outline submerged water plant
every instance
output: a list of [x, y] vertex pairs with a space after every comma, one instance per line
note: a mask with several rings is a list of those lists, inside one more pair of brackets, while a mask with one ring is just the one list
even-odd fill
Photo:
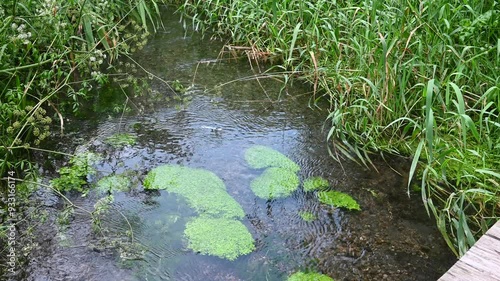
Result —
[[186, 167], [177, 165], [169, 165], [169, 164], [154, 168], [149, 172], [144, 181], [144, 186], [148, 189], [163, 189], [182, 196], [188, 201], [189, 205], [197, 211], [201, 215], [211, 215], [215, 217], [232, 218], [244, 218], [244, 212], [240, 205], [227, 193], [225, 184], [218, 176], [211, 172], [203, 169]]
[[107, 176], [102, 178], [97, 182], [96, 187], [95, 189], [99, 192], [107, 192], [112, 193], [120, 191], [128, 191], [130, 188], [131, 184], [131, 180], [127, 177], [123, 175], [110, 175], [112, 176]]
[[329, 186], [329, 182], [325, 179], [321, 177], [317, 176], [319, 177], [311, 177], [306, 179], [303, 183], [304, 192], [305, 191], [324, 190], [328, 188]]
[[245, 153], [245, 159], [250, 166], [255, 169], [259, 169], [271, 167], [277, 167], [287, 169], [291, 171], [296, 172], [300, 170], [300, 167], [294, 162], [286, 156], [279, 152], [271, 148], [264, 146], [260, 145], [256, 145], [247, 149]]
[[351, 210], [361, 210], [360, 206], [359, 205], [355, 199], [354, 199], [349, 195], [348, 194], [336, 191], [323, 191], [318, 193], [318, 198], [320, 202], [325, 204], [332, 205], [332, 206], [345, 208]]
[[137, 136], [127, 133], [118, 133], [120, 134], [115, 134], [107, 138], [106, 138], [104, 142], [116, 148], [117, 148], [129, 145], [133, 145], [136, 143], [137, 137]]
[[287, 281], [333, 281], [335, 280], [326, 275], [318, 273], [312, 272], [308, 273], [302, 272], [297, 272], [288, 277]]
[[272, 199], [290, 196], [299, 186], [299, 179], [295, 172], [287, 169], [281, 168], [268, 168], [258, 177], [251, 182], [250, 186], [255, 195], [261, 198], [266, 199]]
[[251, 252], [255, 249], [253, 237], [246, 227], [238, 220], [222, 218], [214, 218], [201, 216], [194, 219], [186, 224], [185, 235], [188, 240], [188, 248], [205, 255], [206, 254], [211, 255], [230, 260], [234, 260], [241, 255], [245, 255]]
[[299, 215], [304, 221], [309, 222], [313, 221], [317, 219], [317, 217], [314, 213], [307, 211], [299, 211], [298, 213]]

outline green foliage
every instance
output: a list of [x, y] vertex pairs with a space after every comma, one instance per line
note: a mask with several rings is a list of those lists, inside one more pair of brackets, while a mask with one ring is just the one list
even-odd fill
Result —
[[311, 102], [315, 103], [323, 96], [330, 102], [329, 115], [330, 129], [327, 136], [332, 145], [331, 155], [338, 160], [343, 156], [370, 166], [370, 152], [380, 153], [403, 154], [414, 158], [409, 178], [418, 177], [428, 213], [434, 215], [443, 236], [452, 250], [460, 256], [500, 217], [500, 175], [497, 170], [500, 160], [500, 50], [499, 35], [500, 29], [499, 2], [476, 0], [466, 1], [353, 1], [256, 1], [230, 0], [212, 1], [195, 0], [184, 2], [180, 9], [197, 30], [211, 30], [212, 34], [231, 37], [231, 44], [251, 46], [252, 51], [248, 59], [268, 59], [279, 63], [276, 69], [289, 71], [289, 77], [297, 76], [310, 82], [314, 90]]
[[130, 190], [131, 185], [131, 181], [130, 180], [127, 176], [123, 175], [110, 175], [112, 176], [107, 176], [102, 178], [98, 181], [95, 189], [99, 192], [106, 193], [112, 193], [120, 191], [126, 191]]
[[52, 180], [51, 181], [52, 186], [60, 191], [69, 191], [76, 190], [74, 191], [84, 192], [84, 187], [87, 183], [87, 177], [90, 175], [95, 174], [95, 170], [92, 165], [99, 160], [99, 156], [91, 152], [87, 152], [76, 155], [70, 159], [68, 166], [60, 168], [59, 171], [60, 177]]
[[299, 215], [304, 221], [309, 222], [313, 221], [317, 219], [317, 216], [311, 212], [307, 211], [299, 211]]
[[328, 188], [329, 186], [329, 182], [325, 179], [321, 177], [311, 177], [303, 181], [304, 192], [305, 191], [324, 190]]
[[254, 179], [251, 183], [251, 188], [255, 195], [261, 198], [266, 199], [272, 199], [290, 196], [299, 186], [299, 179], [295, 172], [282, 168], [268, 168], [258, 177]]
[[137, 136], [127, 133], [118, 133], [120, 134], [115, 134], [105, 139], [105, 143], [109, 144], [114, 147], [117, 148], [129, 145], [133, 145], [136, 143], [137, 137]]
[[212, 172], [202, 169], [198, 169], [174, 165], [164, 165], [155, 168], [149, 172], [144, 181], [144, 186], [148, 189], [163, 189], [180, 195], [187, 199], [189, 205], [197, 211], [201, 215], [211, 215], [215, 217], [232, 218], [244, 218], [244, 212], [240, 205], [227, 193], [224, 182]]
[[361, 210], [359, 204], [352, 197], [347, 194], [341, 192], [335, 191], [323, 191], [318, 193], [318, 197], [319, 201], [325, 204], [332, 205], [332, 206], [345, 208], [351, 210]]
[[301, 272], [297, 272], [288, 277], [287, 281], [332, 281], [335, 280], [326, 275], [321, 274], [312, 272], [308, 273]]
[[[96, 96], [104, 95], [102, 91], [94, 92], [109, 82], [108, 74], [103, 70], [111, 71], [114, 67], [113, 63], [120, 57], [142, 48], [146, 44], [149, 33], [147, 27], [156, 29], [159, 10], [155, 0], [136, 0], [132, 1], [112, 0], [105, 1], [95, 0], [18, 0], [0, 2], [0, 83], [0, 174], [8, 170], [31, 170], [27, 155], [30, 149], [36, 149], [50, 134], [50, 124], [54, 115], [59, 119], [63, 128], [63, 113], [68, 112], [77, 113], [82, 103]], [[130, 75], [117, 75], [115, 79], [128, 79]], [[129, 82], [130, 89], [137, 85]]]
[[295, 172], [299, 171], [300, 167], [294, 162], [290, 159], [281, 153], [271, 148], [264, 146], [259, 145], [255, 145], [247, 149], [245, 153], [245, 159], [250, 166], [255, 169], [259, 169], [271, 167], [278, 167], [290, 170], [290, 171]]
[[241, 255], [245, 255], [251, 252], [255, 249], [253, 237], [248, 230], [240, 221], [231, 219], [221, 218], [213, 218], [201, 216], [194, 219], [186, 224], [185, 235], [188, 240], [188, 248], [200, 253], [211, 255], [230, 260], [234, 260]]

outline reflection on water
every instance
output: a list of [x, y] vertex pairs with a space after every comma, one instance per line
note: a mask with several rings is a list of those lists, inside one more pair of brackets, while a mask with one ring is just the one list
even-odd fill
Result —
[[[168, 105], [158, 105], [141, 114], [123, 118], [103, 119], [93, 124], [76, 120], [73, 126], [78, 138], [86, 139], [79, 149], [101, 153], [103, 159], [97, 167], [99, 172], [91, 180], [95, 182], [102, 177], [114, 174], [125, 174], [131, 178], [135, 187], [130, 193], [117, 193], [108, 215], [102, 218], [102, 233], [96, 235], [91, 232], [89, 219], [74, 219], [65, 235], [79, 241], [80, 247], [51, 246], [47, 258], [31, 266], [31, 280], [284, 280], [294, 271], [307, 270], [322, 272], [338, 280], [434, 280], [445, 271], [450, 261], [450, 255], [433, 224], [426, 216], [417, 194], [411, 198], [406, 197], [405, 178], [396, 173], [405, 174], [404, 163], [396, 159], [392, 160], [392, 167], [384, 163], [378, 163], [378, 173], [347, 162], [340, 165], [329, 156], [323, 128], [326, 112], [308, 108], [308, 91], [297, 84], [281, 92], [281, 84], [270, 79], [233, 82], [221, 87], [216, 85], [254, 75], [247, 63], [223, 62], [215, 64], [197, 63], [217, 58], [222, 43], [203, 40], [196, 34], [185, 37], [176, 16], [165, 17], [166, 31], [157, 35], [136, 58], [142, 66], [163, 79], [194, 85], [189, 91], [192, 101], [180, 110]], [[244, 209], [246, 216], [243, 221], [256, 241], [256, 251], [231, 262], [214, 257], [199, 255], [188, 250], [183, 235], [185, 224], [195, 214], [183, 199], [164, 191], [144, 191], [142, 181], [149, 170], [162, 164], [177, 164], [210, 170], [223, 180], [229, 193]], [[261, 173], [250, 168], [244, 160], [244, 150], [255, 144], [271, 147], [285, 154], [301, 166], [300, 180], [313, 176], [324, 176], [334, 189], [350, 194], [361, 204], [362, 212], [350, 212], [319, 204], [314, 192], [304, 193], [301, 188], [288, 198], [267, 201], [256, 197], [250, 189], [250, 181]], [[137, 144], [117, 149], [104, 144], [103, 139], [119, 131], [137, 135]], [[76, 203], [91, 209], [96, 199], [90, 198], [75, 198]], [[304, 221], [298, 213], [302, 211], [312, 212], [318, 218], [311, 222]], [[167, 96], [169, 90], [160, 83], [153, 83], [154, 88]], [[75, 149], [67, 146], [73, 139], [61, 140], [61, 149]], [[108, 244], [109, 251], [99, 243]], [[45, 270], [57, 264], [53, 270]], [[55, 237], [51, 244], [58, 243]]]

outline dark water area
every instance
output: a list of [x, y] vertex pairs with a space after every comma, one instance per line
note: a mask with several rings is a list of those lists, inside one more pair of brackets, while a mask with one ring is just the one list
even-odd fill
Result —
[[[35, 231], [39, 234], [38, 246], [26, 267], [26, 280], [284, 280], [296, 271], [313, 271], [323, 273], [337, 280], [437, 280], [455, 260], [443, 241], [433, 222], [426, 214], [418, 192], [409, 197], [406, 192], [408, 161], [395, 157], [374, 161], [376, 169], [368, 169], [349, 161], [338, 163], [328, 153], [326, 111], [308, 107], [311, 91], [297, 82], [283, 90], [283, 83], [267, 77], [248, 79], [256, 74], [247, 61], [217, 60], [223, 44], [184, 30], [177, 14], [164, 17], [165, 30], [161, 31], [133, 58], [152, 74], [166, 81], [177, 80], [188, 88], [182, 101], [158, 102], [153, 105], [143, 106], [141, 112], [120, 116], [91, 116], [84, 120], [70, 120], [67, 124], [67, 132], [57, 140], [56, 148], [69, 153], [89, 151], [102, 156], [96, 165], [97, 173], [88, 177], [91, 184], [108, 175], [126, 175], [131, 181], [131, 191], [116, 193], [108, 211], [101, 219], [101, 231], [93, 231], [91, 216], [81, 209], [92, 211], [100, 196], [94, 192], [85, 197], [74, 194], [67, 195], [78, 207], [69, 217], [69, 225], [58, 227], [56, 214], [65, 206], [50, 190], [42, 189], [36, 195], [50, 218]], [[242, 221], [255, 239], [256, 250], [233, 261], [195, 253], [187, 249], [183, 232], [186, 224], [194, 214], [183, 199], [164, 191], [144, 191], [144, 178], [151, 169], [163, 164], [175, 164], [209, 170], [223, 180], [229, 193], [243, 208], [246, 216]], [[298, 173], [301, 181], [312, 176], [321, 176], [328, 180], [332, 189], [348, 193], [359, 202], [362, 211], [351, 211], [320, 204], [314, 192], [304, 192], [301, 187], [288, 198], [266, 200], [255, 197], [249, 183], [261, 172], [250, 168], [244, 158], [245, 150], [254, 145], [268, 146], [286, 155], [302, 167]], [[117, 133], [129, 133], [137, 138], [136, 144], [116, 148], [104, 143], [106, 138]], [[152, 80], [151, 87], [165, 97], [174, 95], [169, 87], [157, 80]], [[308, 210], [318, 218], [311, 222], [304, 221], [298, 214]], [[55, 176], [53, 171], [59, 167], [42, 170], [47, 180]]]

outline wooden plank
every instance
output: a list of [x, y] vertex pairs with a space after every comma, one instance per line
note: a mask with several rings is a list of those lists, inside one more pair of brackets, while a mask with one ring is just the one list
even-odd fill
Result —
[[500, 281], [500, 221], [499, 221], [489, 229], [486, 234], [481, 237], [470, 250], [446, 272], [438, 281], [468, 281], [472, 280], [489, 281]]

